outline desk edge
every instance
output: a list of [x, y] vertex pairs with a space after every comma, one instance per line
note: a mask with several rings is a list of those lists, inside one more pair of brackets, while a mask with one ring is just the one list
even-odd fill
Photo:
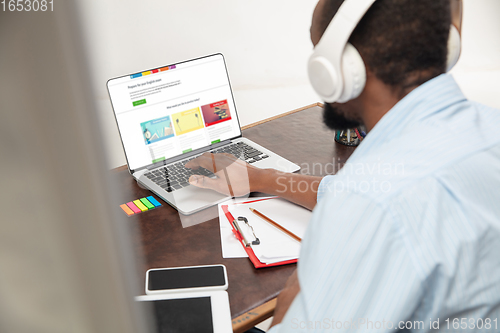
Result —
[[262, 124], [282, 117], [298, 112], [317, 106], [323, 107], [323, 104], [317, 102], [297, 109], [280, 114], [269, 118], [264, 119], [260, 121], [247, 125], [243, 126], [241, 129], [243, 130]]

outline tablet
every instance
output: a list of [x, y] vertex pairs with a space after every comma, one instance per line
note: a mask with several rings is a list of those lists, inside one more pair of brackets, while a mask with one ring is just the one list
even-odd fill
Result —
[[138, 296], [134, 300], [151, 306], [150, 311], [152, 311], [156, 320], [156, 332], [159, 333], [225, 333], [232, 333], [232, 327], [228, 295], [226, 291], [214, 291], [212, 292], [194, 292], [170, 294], [162, 294]]

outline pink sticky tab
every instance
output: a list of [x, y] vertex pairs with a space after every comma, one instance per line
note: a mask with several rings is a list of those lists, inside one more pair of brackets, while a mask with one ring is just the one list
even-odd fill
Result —
[[141, 210], [132, 202], [128, 202], [127, 205], [135, 214], [141, 213]]

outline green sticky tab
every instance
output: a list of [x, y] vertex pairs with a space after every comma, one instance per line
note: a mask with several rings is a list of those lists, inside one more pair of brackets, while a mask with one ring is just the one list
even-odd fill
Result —
[[144, 104], [146, 104], [146, 99], [141, 99], [143, 100], [133, 101], [133, 105], [134, 107], [137, 106]]
[[212, 144], [218, 143], [222, 140], [219, 139], [217, 140], [215, 140], [210, 143]]
[[192, 148], [188, 148], [190, 149], [187, 149], [182, 152], [183, 154], [186, 153], [187, 153], [192, 151]]
[[151, 162], [154, 163], [164, 160], [165, 160], [165, 157], [160, 157], [162, 158], [155, 159]]
[[147, 198], [141, 198], [140, 201], [149, 209], [153, 209], [156, 207], [148, 201]]

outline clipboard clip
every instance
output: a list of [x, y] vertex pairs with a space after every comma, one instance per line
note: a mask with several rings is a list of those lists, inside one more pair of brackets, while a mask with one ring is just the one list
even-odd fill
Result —
[[[242, 240], [246, 247], [248, 247], [251, 245], [259, 245], [261, 241], [257, 237], [253, 228], [249, 223], [247, 219], [248, 218], [242, 217], [241, 216], [231, 222], [232, 223], [234, 227], [241, 237]], [[249, 240], [249, 238], [247, 234], [243, 232], [242, 225], [240, 224], [241, 222], [245, 223], [247, 228], [251, 230], [253, 236], [253, 240]]]

